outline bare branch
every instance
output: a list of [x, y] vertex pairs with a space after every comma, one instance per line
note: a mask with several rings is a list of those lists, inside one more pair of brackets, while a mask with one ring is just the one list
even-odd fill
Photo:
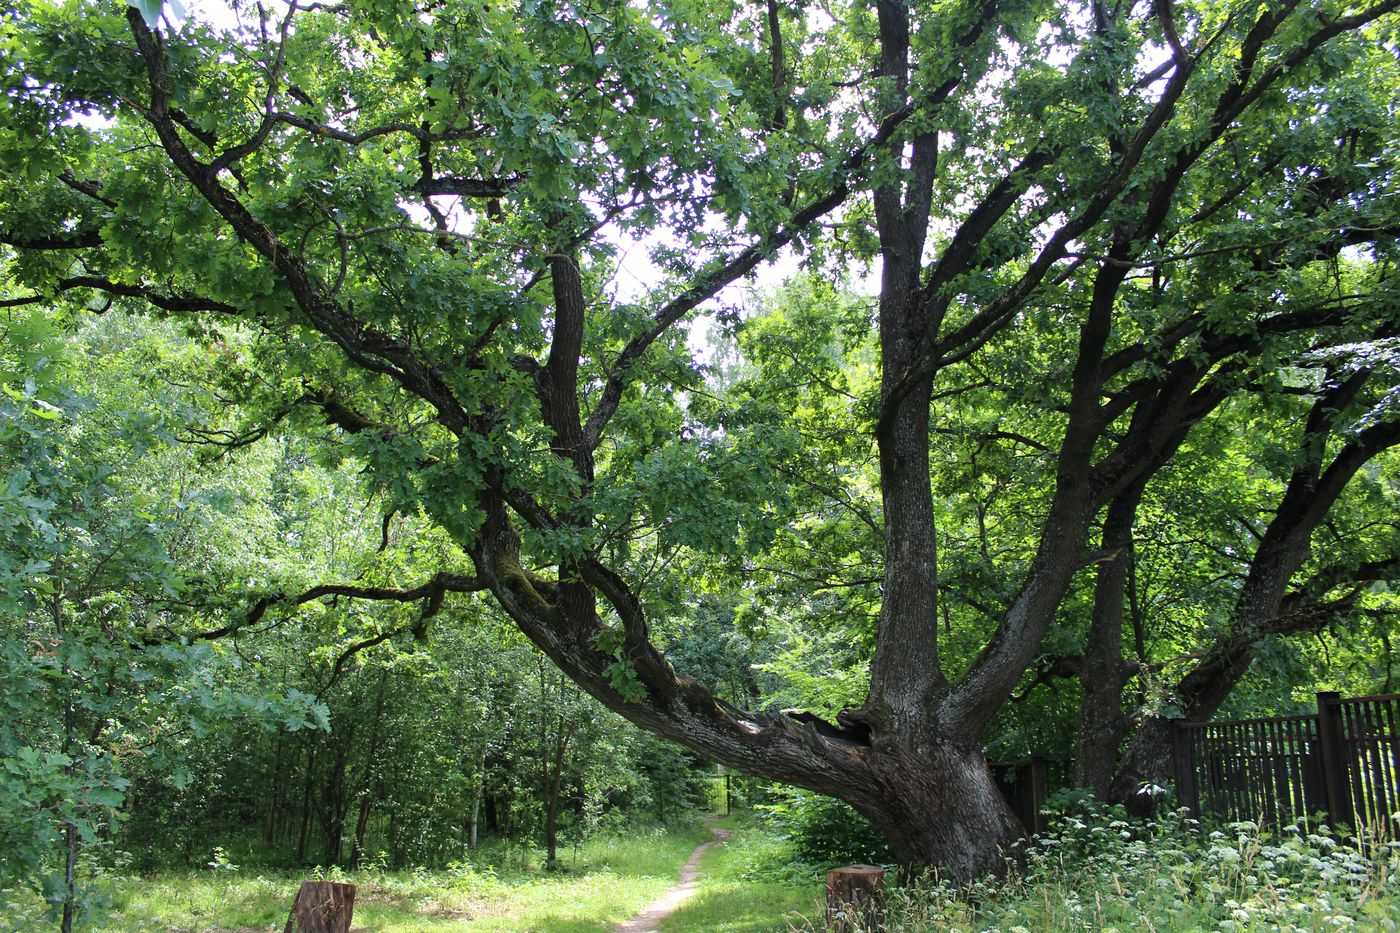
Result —
[[423, 600], [431, 607], [435, 602], [440, 607], [443, 594], [450, 592], [462, 593], [484, 591], [488, 586], [477, 577], [445, 572], [441, 572], [414, 588], [377, 587], [348, 584], [325, 584], [313, 587], [297, 595], [278, 593], [263, 596], [256, 600], [245, 617], [229, 625], [188, 636], [200, 640], [214, 640], [232, 635], [259, 623], [272, 607], [285, 604], [294, 607], [327, 597], [339, 597], [372, 601], [409, 602]]

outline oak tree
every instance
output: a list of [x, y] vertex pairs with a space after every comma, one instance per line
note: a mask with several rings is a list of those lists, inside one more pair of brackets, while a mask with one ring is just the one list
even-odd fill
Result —
[[[1077, 578], [1093, 568], [1096, 608], [1085, 682], [1111, 696], [1120, 674], [1123, 551], [1144, 492], [1213, 412], [1259, 393], [1282, 362], [1314, 372], [1292, 447], [1297, 460], [1251, 558], [1228, 625], [1178, 685], [1192, 714], [1208, 714], [1238, 678], [1259, 638], [1331, 609], [1327, 574], [1296, 604], [1289, 592], [1320, 522], [1360, 469], [1400, 439], [1391, 372], [1365, 356], [1395, 336], [1395, 1], [1350, 2], [864, 2], [815, 6], [682, 0], [619, 2], [349, 0], [340, 4], [237, 5], [232, 20], [181, 22], [150, 4], [5, 2], [0, 241], [7, 248], [6, 304], [65, 302], [77, 308], [124, 307], [257, 332], [258, 357], [238, 395], [255, 419], [227, 443], [253, 442], [280, 419], [317, 417], [340, 430], [394, 510], [424, 514], [451, 538], [451, 570], [389, 590], [339, 586], [343, 596], [422, 601], [424, 625], [451, 594], [484, 591], [569, 678], [635, 724], [734, 767], [839, 797], [873, 820], [903, 863], [937, 865], [952, 879], [994, 869], [1019, 828], [992, 781], [981, 746], [990, 721], [1024, 679]], [[777, 534], [785, 435], [739, 419], [709, 430], [687, 412], [705, 377], [685, 328], [723, 290], [787, 247], [878, 261], [878, 389], [852, 428], [874, 438], [878, 468], [879, 606], [866, 696], [832, 728], [738, 708], [671, 664], [653, 637], [648, 563], [661, 547], [713, 555], [756, 554]], [[985, 398], [1038, 406], [1044, 494], [1028, 507], [1033, 539], [1023, 558], [993, 567], [1001, 582], [976, 654], [950, 667], [938, 625], [943, 594], [933, 453], [948, 397], [1019, 340], [1054, 349]], [[1161, 772], [1161, 729], [1139, 729], [1120, 772], [1133, 782]], [[629, 240], [650, 251], [653, 271], [642, 295], [609, 287]]]

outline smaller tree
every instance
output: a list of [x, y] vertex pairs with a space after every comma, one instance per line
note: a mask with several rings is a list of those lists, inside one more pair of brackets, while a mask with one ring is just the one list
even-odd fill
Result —
[[[192, 612], [176, 549], [195, 549], [202, 493], [178, 490], [156, 478], [170, 465], [168, 456], [189, 457], [173, 441], [171, 420], [75, 392], [51, 357], [0, 342], [7, 377], [0, 392], [0, 609], [0, 886], [25, 883], [41, 890], [67, 932], [94, 901], [79, 883], [79, 853], [111, 830], [128, 786], [127, 763], [143, 757], [181, 782], [168, 739], [235, 715], [299, 725], [325, 724], [323, 711], [307, 695], [263, 696], [220, 689], [228, 656], [209, 642], [167, 636], [175, 620]], [[55, 332], [51, 354], [64, 350]]]

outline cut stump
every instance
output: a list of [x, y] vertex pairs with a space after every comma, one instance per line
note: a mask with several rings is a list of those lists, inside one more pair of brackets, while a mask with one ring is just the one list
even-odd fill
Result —
[[352, 917], [356, 888], [354, 884], [318, 881], [304, 881], [296, 896], [283, 933], [348, 933]]
[[827, 878], [827, 917], [830, 928], [838, 933], [878, 930], [884, 903], [883, 890], [884, 870], [878, 867], [865, 865], [851, 865], [829, 871]]

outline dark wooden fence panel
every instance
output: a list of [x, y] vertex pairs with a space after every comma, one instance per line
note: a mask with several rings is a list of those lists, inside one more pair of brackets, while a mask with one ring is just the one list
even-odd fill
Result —
[[1044, 811], [1048, 789], [1048, 778], [1052, 764], [1042, 757], [1034, 756], [1027, 761], [1018, 764], [990, 763], [994, 779], [1010, 807], [1028, 834], [1043, 833], [1047, 827]]
[[1298, 716], [1273, 719], [1243, 720], [1205, 724], [1202, 728], [1186, 728], [1187, 748], [1197, 767], [1197, 808], [1230, 820], [1262, 820], [1274, 824], [1291, 819], [1290, 814], [1314, 812], [1324, 807], [1317, 795], [1317, 717]]
[[1178, 723], [1173, 749], [1179, 799], [1196, 815], [1228, 820], [1248, 820], [1279, 826], [1319, 813], [1326, 813], [1333, 823], [1392, 834], [1396, 827], [1391, 819], [1400, 809], [1400, 694], [1344, 699], [1334, 693], [1319, 693], [1318, 714], [1202, 723]]
[[1337, 700], [1336, 704], [1341, 720], [1344, 756], [1349, 784], [1348, 789], [1355, 822], [1358, 826], [1397, 828], [1392, 820], [1400, 811], [1400, 694]]

